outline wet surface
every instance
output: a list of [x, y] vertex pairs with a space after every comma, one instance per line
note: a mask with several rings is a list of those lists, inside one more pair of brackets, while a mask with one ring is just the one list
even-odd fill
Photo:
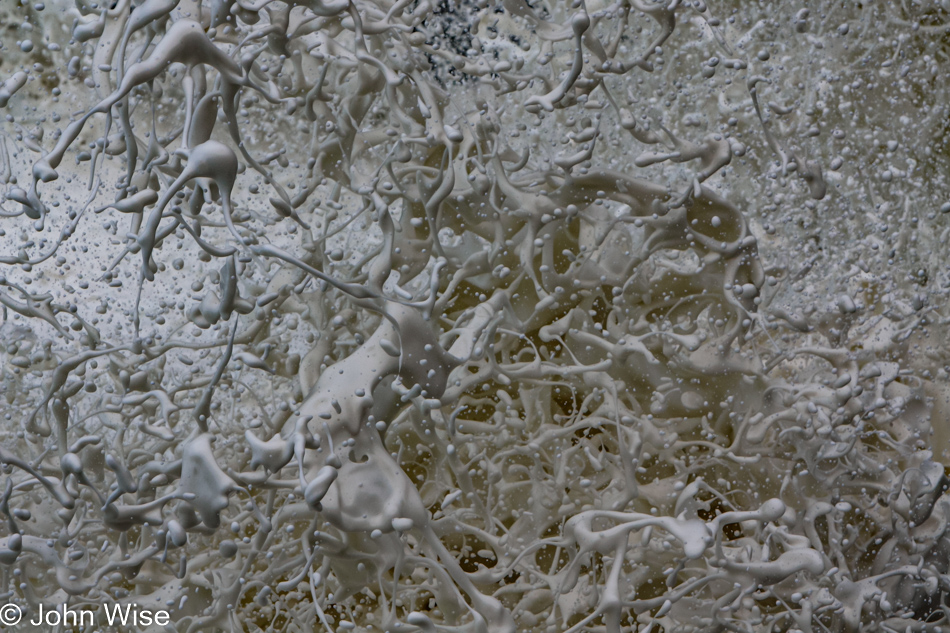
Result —
[[673, 2], [571, 3], [295, 2], [230, 0], [76, 0], [1, 7], [0, 160], [0, 361], [2, 368], [0, 594], [30, 614], [56, 603], [102, 611], [116, 603], [168, 609], [175, 631], [640, 631], [938, 631], [945, 627], [950, 558], [948, 478], [947, 226], [946, 69], [950, 7], [934, 2], [903, 6]]

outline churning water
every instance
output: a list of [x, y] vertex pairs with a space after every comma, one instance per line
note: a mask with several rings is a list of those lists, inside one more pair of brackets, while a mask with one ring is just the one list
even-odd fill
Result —
[[0, 492], [0, 598], [29, 618], [90, 611], [101, 629], [118, 604], [169, 616], [148, 630], [187, 632], [702, 632], [950, 631], [950, 445], [950, 265], [949, 110], [950, 3], [945, 1], [549, 0], [6, 0], [0, 7], [0, 305]]

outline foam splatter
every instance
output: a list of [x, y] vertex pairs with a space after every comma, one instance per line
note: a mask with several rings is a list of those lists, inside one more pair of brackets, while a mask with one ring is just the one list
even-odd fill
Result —
[[101, 614], [119, 604], [169, 610], [168, 631], [588, 631], [946, 631], [950, 560], [950, 484], [941, 461], [948, 440], [947, 267], [946, 35], [950, 8], [936, 1], [901, 5], [627, 0], [623, 2], [431, 1], [74, 0], [6, 5], [0, 103], [6, 118], [0, 139], [0, 287], [4, 422], [0, 429], [0, 594], [30, 615], [60, 603]]

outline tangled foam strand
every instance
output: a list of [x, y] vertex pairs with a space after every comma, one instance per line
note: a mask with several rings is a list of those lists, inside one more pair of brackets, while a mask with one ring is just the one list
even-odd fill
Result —
[[100, 611], [117, 603], [170, 610], [169, 631], [639, 631], [941, 631], [948, 623], [950, 483], [939, 460], [948, 438], [946, 186], [947, 3], [775, 3], [680, 1], [573, 2], [382, 0], [77, 0], [3, 6], [5, 28], [17, 37], [3, 48], [0, 237], [3, 395], [0, 593], [30, 614], [42, 603]]

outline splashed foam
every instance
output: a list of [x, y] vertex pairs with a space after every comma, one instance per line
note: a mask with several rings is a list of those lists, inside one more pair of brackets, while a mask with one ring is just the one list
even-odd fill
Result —
[[682, 0], [568, 3], [335, 0], [79, 0], [4, 4], [2, 61], [0, 163], [0, 335], [2, 372], [0, 594], [30, 615], [63, 604], [102, 615], [118, 605], [168, 609], [171, 631], [563, 632], [948, 631], [950, 483], [942, 464], [950, 438], [947, 333], [947, 87], [941, 69], [950, 54], [950, 6], [927, 1], [906, 5]]

